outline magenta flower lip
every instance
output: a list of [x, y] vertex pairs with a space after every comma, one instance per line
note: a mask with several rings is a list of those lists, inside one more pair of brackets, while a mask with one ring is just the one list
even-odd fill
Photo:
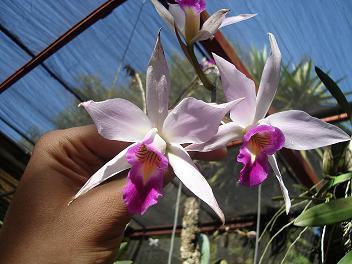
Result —
[[285, 142], [285, 138], [282, 132], [278, 128], [268, 125], [259, 125], [252, 128], [247, 131], [243, 137], [243, 142], [242, 146], [248, 147], [253, 154], [256, 155], [263, 153], [267, 155], [271, 155], [282, 148]]
[[247, 186], [251, 187], [256, 186], [260, 184], [267, 178], [269, 169], [269, 164], [267, 155], [272, 155], [283, 147], [285, 142], [285, 138], [282, 132], [278, 128], [268, 125], [259, 125], [248, 130], [243, 137], [243, 142], [240, 149], [240, 152], [237, 157], [237, 161], [243, 164], [244, 166], [240, 172], [240, 183]]
[[269, 168], [268, 163], [268, 159], [266, 155], [262, 153], [259, 154], [253, 162], [250, 153], [246, 147], [241, 147], [239, 153], [236, 160], [244, 165], [240, 172], [240, 176], [239, 181], [242, 185], [249, 187], [254, 187], [262, 183], [267, 177]]
[[179, 4], [179, 5], [184, 11], [186, 8], [190, 8], [195, 12], [193, 13], [199, 14], [203, 11], [205, 10], [206, 6], [205, 0], [175, 0], [175, 2]]
[[131, 147], [127, 150], [126, 157], [127, 161], [131, 164], [131, 168], [128, 174], [128, 181], [123, 190], [123, 198], [130, 214], [144, 214], [149, 207], [157, 203], [158, 198], [162, 196], [163, 184], [163, 176], [168, 167], [168, 160], [166, 156], [162, 154], [159, 150], [152, 145], [154, 136], [145, 139], [142, 143], [139, 143]]

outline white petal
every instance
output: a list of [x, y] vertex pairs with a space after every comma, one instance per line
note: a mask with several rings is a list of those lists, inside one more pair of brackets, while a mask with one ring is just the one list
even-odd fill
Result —
[[151, 1], [155, 8], [157, 12], [165, 21], [173, 30], [174, 28], [174, 19], [172, 14], [157, 0], [151, 0]]
[[208, 141], [204, 143], [198, 144], [192, 144], [184, 148], [188, 151], [197, 151], [206, 152], [221, 148], [226, 146], [226, 144], [234, 140], [242, 138], [243, 132], [243, 127], [238, 126], [238, 125], [233, 122], [231, 122], [220, 126], [218, 131], [216, 135], [211, 139]]
[[305, 112], [296, 110], [292, 110], [288, 111], [285, 111], [273, 114], [264, 119], [262, 122], [279, 128], [283, 133], [285, 137], [285, 147], [287, 148], [299, 150], [305, 150], [317, 148], [341, 142], [351, 140], [350, 136], [341, 129], [333, 125], [329, 124], [311, 116]]
[[256, 100], [255, 85], [253, 80], [249, 79], [232, 64], [221, 57], [213, 53], [213, 57], [220, 72], [222, 85], [227, 101], [234, 100], [241, 97], [244, 97], [244, 100], [238, 104], [235, 108], [231, 110], [230, 115], [231, 119], [236, 123], [244, 127], [252, 124], [254, 116], [256, 105]]
[[275, 37], [270, 33], [268, 33], [271, 49], [271, 54], [267, 60], [263, 71], [259, 87], [258, 92], [256, 103], [256, 107], [255, 122], [265, 117], [273, 100], [277, 90], [280, 78], [280, 73], [281, 53], [278, 47]]
[[159, 32], [152, 56], [149, 63], [146, 75], [146, 98], [147, 114], [153, 126], [159, 129], [161, 128], [165, 118], [166, 118], [168, 111], [168, 107], [170, 84], [168, 69], [167, 63], [165, 58], [164, 53], [162, 46], [160, 42], [160, 32]]
[[175, 174], [189, 190], [210, 206], [216, 213], [220, 218], [223, 223], [225, 221], [223, 212], [220, 208], [215, 198], [211, 188], [206, 180], [199, 171], [196, 167], [188, 154], [181, 146], [177, 145], [169, 145], [169, 151], [168, 156], [169, 162], [173, 169]]
[[225, 26], [240, 22], [251, 18], [257, 15], [258, 14], [240, 14], [240, 15], [229, 17], [224, 19], [219, 28], [221, 28]]
[[289, 196], [288, 191], [283, 182], [283, 180], [280, 172], [278, 166], [276, 159], [274, 155], [269, 155], [268, 158], [270, 164], [274, 172], [276, 177], [279, 182], [280, 187], [284, 198], [286, 210], [286, 214], [288, 214], [291, 207], [291, 202]]
[[102, 167], [95, 173], [94, 173], [79, 191], [74, 197], [72, 201], [76, 199], [80, 196], [87, 192], [101, 183], [105, 181], [118, 173], [130, 168], [131, 166], [127, 161], [125, 157], [125, 155], [129, 147], [131, 147], [137, 144], [138, 143], [135, 143], [130, 146], [122, 151], [111, 160]]
[[184, 99], [170, 112], [165, 120], [162, 132], [168, 142], [180, 144], [187, 143], [202, 143], [207, 141], [214, 136], [217, 132], [222, 119], [231, 108], [244, 98], [242, 98], [222, 105], [207, 103], [197, 99], [188, 97]]
[[134, 142], [142, 140], [147, 132], [151, 129], [151, 124], [148, 118], [141, 109], [132, 103], [124, 99], [115, 98], [117, 99], [111, 99], [99, 102], [89, 101], [81, 103], [80, 106], [83, 106], [92, 118], [100, 135], [101, 135], [105, 138], [112, 140], [116, 140], [130, 142]]
[[[185, 24], [185, 13], [178, 4], [169, 4], [169, 11], [172, 15], [174, 18], [176, 24], [179, 30], [184, 34]], [[174, 29], [173, 26], [172, 29]]]
[[192, 44], [193, 42], [205, 40], [213, 37], [213, 36], [219, 28], [225, 18], [226, 15], [229, 11], [229, 9], [221, 9], [216, 12], [209, 17], [204, 23], [201, 29], [197, 34], [192, 40]]

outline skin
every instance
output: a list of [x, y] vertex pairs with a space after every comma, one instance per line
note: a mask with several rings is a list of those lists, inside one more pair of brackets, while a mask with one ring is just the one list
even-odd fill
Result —
[[[92, 174], [129, 144], [105, 139], [97, 133], [95, 126], [87, 126], [49, 132], [40, 139], [35, 147], [31, 158], [26, 168], [6, 216], [0, 235], [0, 249], [1, 263], [27, 263], [112, 263], [115, 255], [123, 236], [124, 230], [131, 218], [122, 199], [122, 191], [126, 181], [126, 173], [120, 173], [108, 181], [96, 187], [73, 202], [68, 207], [68, 203]], [[226, 156], [226, 150], [219, 150], [211, 153], [192, 153], [193, 158], [208, 160], [217, 160]], [[166, 183], [173, 177], [171, 172], [166, 175]]]

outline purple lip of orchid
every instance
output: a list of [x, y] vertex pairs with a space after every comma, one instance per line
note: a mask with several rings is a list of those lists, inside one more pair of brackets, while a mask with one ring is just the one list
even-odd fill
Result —
[[269, 164], [267, 155], [272, 155], [283, 147], [285, 142], [285, 138], [282, 132], [278, 128], [268, 125], [259, 125], [248, 130], [245, 134], [243, 138], [243, 143], [240, 149], [240, 153], [237, 157], [237, 161], [245, 165], [240, 172], [240, 183], [247, 186], [252, 187], [260, 184], [267, 178], [269, 169]]
[[186, 8], [190, 8], [195, 12], [193, 13], [199, 14], [203, 11], [205, 10], [206, 6], [205, 0], [175, 0], [175, 2], [179, 4], [179, 5], [184, 11]]
[[130, 214], [144, 214], [149, 207], [157, 203], [158, 197], [162, 196], [163, 184], [163, 176], [168, 167], [168, 159], [156, 148], [152, 144], [153, 138], [149, 137], [142, 142], [133, 146], [128, 149], [125, 157], [128, 162], [132, 166], [128, 174], [128, 182], [123, 191], [123, 198], [126, 204]]

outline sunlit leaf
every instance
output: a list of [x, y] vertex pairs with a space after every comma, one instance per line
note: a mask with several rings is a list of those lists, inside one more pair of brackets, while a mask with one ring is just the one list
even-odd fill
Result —
[[332, 187], [344, 182], [345, 182], [352, 179], [352, 173], [344, 173], [346, 174], [342, 174], [338, 176], [333, 177], [331, 180], [330, 187]]
[[337, 264], [348, 264], [352, 263], [352, 251], [351, 251], [347, 253]]
[[126, 240], [124, 243], [123, 241], [120, 245], [118, 252], [116, 256], [116, 260], [118, 260], [124, 255], [128, 248], [129, 244]]
[[352, 219], [352, 197], [345, 198], [339, 199], [322, 204], [317, 205], [310, 208], [299, 215], [293, 223], [297, 226], [320, 226], [327, 225], [344, 221]]

